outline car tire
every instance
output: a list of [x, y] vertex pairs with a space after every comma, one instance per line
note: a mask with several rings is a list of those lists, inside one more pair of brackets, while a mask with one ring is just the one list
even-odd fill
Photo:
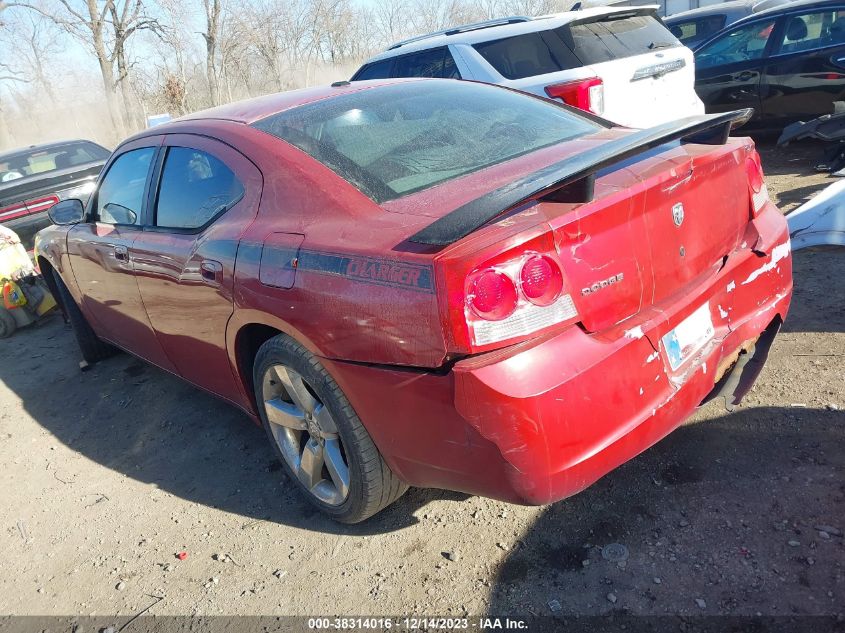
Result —
[[255, 399], [262, 423], [278, 457], [288, 475], [310, 503], [332, 519], [344, 523], [358, 523], [372, 516], [399, 498], [409, 488], [389, 468], [341, 389], [314, 355], [286, 335], [279, 335], [265, 342], [258, 351], [253, 368]]
[[4, 307], [0, 304], [0, 339], [9, 337], [14, 333], [17, 328], [17, 323], [13, 315]]
[[83, 358], [87, 363], [92, 364], [110, 357], [116, 353], [116, 348], [102, 341], [95, 333], [81, 311], [58, 273], [52, 269], [52, 273], [62, 307], [72, 327]]

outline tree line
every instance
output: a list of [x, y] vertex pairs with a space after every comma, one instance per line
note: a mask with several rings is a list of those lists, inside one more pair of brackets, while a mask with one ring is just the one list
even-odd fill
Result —
[[447, 27], [509, 15], [538, 15], [563, 10], [572, 4], [571, 0], [8, 0], [0, 3], [0, 147], [7, 147], [18, 139], [8, 123], [42, 111], [73, 112], [68, 105], [81, 99], [76, 85], [73, 98], [68, 98], [69, 87], [62, 77], [85, 76], [84, 94], [102, 106], [112, 143], [145, 126], [146, 115], [165, 112], [175, 116], [239, 99], [347, 78], [361, 61], [401, 39]]

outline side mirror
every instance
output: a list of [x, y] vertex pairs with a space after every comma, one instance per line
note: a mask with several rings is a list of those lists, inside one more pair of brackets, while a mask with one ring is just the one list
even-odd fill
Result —
[[70, 225], [78, 223], [82, 221], [85, 213], [83, 205], [81, 201], [77, 199], [69, 199], [58, 202], [48, 209], [48, 216], [53, 223], [57, 225]]
[[101, 214], [101, 220], [114, 224], [135, 225], [137, 218], [137, 214], [130, 209], [121, 205], [114, 203], [108, 203], [103, 208]]

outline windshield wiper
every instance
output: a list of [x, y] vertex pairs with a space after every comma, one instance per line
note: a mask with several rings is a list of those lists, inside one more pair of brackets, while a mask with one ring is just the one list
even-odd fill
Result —
[[668, 42], [651, 42], [648, 47], [650, 50], [654, 50], [663, 48], [672, 47], [674, 43]]

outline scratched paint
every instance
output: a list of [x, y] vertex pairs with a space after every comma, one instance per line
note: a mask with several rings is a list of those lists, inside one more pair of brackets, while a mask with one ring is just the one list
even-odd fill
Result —
[[636, 340], [641, 339], [644, 335], [643, 331], [640, 325], [636, 327], [628, 330], [627, 329], [624, 333], [625, 338]]
[[789, 256], [791, 249], [790, 241], [784, 243], [779, 245], [772, 250], [770, 261], [765, 264], [751, 273], [745, 281], [743, 281], [741, 285], [745, 285], [753, 282], [761, 275], [775, 269], [779, 261]]

